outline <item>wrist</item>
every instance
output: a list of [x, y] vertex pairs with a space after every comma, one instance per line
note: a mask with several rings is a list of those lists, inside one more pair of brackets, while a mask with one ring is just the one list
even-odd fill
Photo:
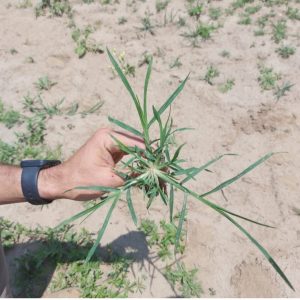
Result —
[[63, 194], [65, 190], [63, 184], [65, 176], [64, 177], [62, 165], [58, 165], [53, 167], [43, 169], [39, 172], [38, 181], [38, 191], [41, 198], [49, 200], [54, 200], [62, 198], [64, 198]]

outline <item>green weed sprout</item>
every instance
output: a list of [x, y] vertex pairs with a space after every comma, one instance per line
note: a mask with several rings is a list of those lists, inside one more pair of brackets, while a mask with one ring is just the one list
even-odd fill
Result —
[[[221, 155], [199, 167], [183, 168], [182, 161], [179, 157], [184, 144], [178, 147], [175, 151], [171, 151], [171, 141], [175, 133], [189, 129], [185, 128], [173, 129], [173, 123], [170, 112], [165, 122], [161, 119], [162, 114], [166, 112], [184, 87], [189, 76], [184, 79], [163, 105], [158, 108], [153, 106], [151, 114], [148, 108], [148, 102], [147, 93], [152, 67], [152, 57], [149, 62], [144, 85], [143, 101], [141, 102], [131, 86], [118, 63], [109, 50], [107, 49], [108, 56], [131, 97], [137, 111], [142, 129], [141, 131], [113, 117], [109, 117], [110, 122], [144, 139], [145, 145], [145, 150], [134, 147], [128, 147], [115, 138], [115, 140], [121, 150], [129, 155], [128, 161], [124, 162], [124, 168], [130, 171], [117, 173], [125, 179], [125, 184], [119, 188], [114, 188], [102, 186], [88, 186], [74, 187], [78, 189], [93, 190], [107, 192], [106, 197], [102, 201], [62, 222], [58, 227], [63, 226], [84, 216], [88, 216], [104, 205], [110, 203], [110, 208], [98, 233], [94, 244], [86, 258], [86, 262], [90, 261], [102, 238], [114, 210], [122, 194], [126, 194], [127, 205], [133, 221], [137, 225], [138, 221], [132, 201], [131, 192], [133, 188], [140, 188], [148, 200], [147, 206], [148, 210], [156, 198], [160, 198], [163, 204], [169, 207], [169, 214], [170, 222], [173, 222], [173, 216], [175, 196], [174, 190], [176, 189], [184, 194], [184, 201], [180, 214], [176, 237], [178, 244], [185, 217], [188, 197], [193, 198], [209, 207], [227, 219], [234, 225], [256, 246], [291, 289], [295, 290], [289, 280], [268, 252], [244, 227], [237, 222], [236, 218], [248, 221], [255, 224], [270, 228], [275, 228], [255, 221], [228, 210], [208, 200], [208, 196], [221, 190], [233, 183], [271, 157], [275, 153], [269, 153], [264, 156], [249, 166], [239, 174], [227, 180], [205, 193], [199, 194], [187, 188], [185, 184], [195, 176], [226, 155], [234, 155], [230, 154]], [[150, 130], [155, 123], [159, 128], [159, 137], [150, 138]]]

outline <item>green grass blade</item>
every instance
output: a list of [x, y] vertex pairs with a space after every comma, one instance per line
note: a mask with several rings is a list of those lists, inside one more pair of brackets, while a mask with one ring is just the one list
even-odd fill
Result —
[[196, 169], [192, 172], [185, 178], [181, 181], [181, 184], [183, 184], [187, 182], [192, 179], [202, 171], [206, 169], [206, 168], [219, 160], [225, 156], [230, 155], [236, 155], [238, 154], [229, 153], [228, 154], [224, 154], [219, 156], [214, 159], [211, 160], [205, 164], [198, 168], [194, 168]]
[[106, 216], [102, 226], [98, 233], [97, 237], [85, 260], [85, 263], [89, 262], [91, 258], [95, 252], [102, 238], [107, 226], [113, 211], [119, 199], [120, 195], [120, 193], [119, 193], [115, 195], [113, 202]]
[[272, 266], [281, 277], [292, 290], [295, 291], [294, 287], [292, 285], [284, 273], [272, 257], [262, 245], [258, 243], [256, 239], [245, 229], [238, 223], [224, 212], [222, 211], [217, 211], [231, 222], [243, 233], [248, 237], [251, 241], [260, 251], [267, 259]]
[[131, 126], [127, 124], [126, 124], [123, 122], [118, 120], [111, 117], [108, 117], [108, 120], [113, 123], [129, 132], [133, 133], [133, 134], [143, 138], [143, 134], [142, 133]]
[[169, 205], [170, 209], [169, 207], [170, 218], [170, 222], [173, 223], [173, 218], [174, 202], [174, 189], [173, 185], [170, 185], [170, 192]]
[[187, 193], [184, 193], [184, 200], [182, 208], [180, 213], [179, 222], [176, 233], [175, 242], [175, 252], [177, 248], [178, 250], [180, 238], [182, 231], [184, 221], [186, 216], [187, 198]]
[[80, 186], [76, 187], [70, 190], [89, 190], [105, 192], [114, 192], [118, 191], [118, 189], [109, 187], [101, 186]]
[[131, 195], [131, 189], [128, 189], [126, 195], [127, 202], [130, 213], [133, 221], [136, 226], [138, 225], [137, 217], [133, 206]]
[[[159, 116], [160, 115], [171, 105], [178, 95], [181, 92], [185, 85], [187, 80], [188, 80], [189, 74], [181, 83], [178, 87], [173, 93], [167, 100], [160, 108], [158, 111]], [[153, 117], [148, 124], [148, 128], [149, 127], [155, 122], [155, 117]]]
[[185, 143], [181, 145], [180, 145], [175, 152], [173, 158], [171, 160], [171, 162], [177, 161], [176, 160], [178, 157], [180, 153], [180, 152], [182, 149], [186, 144]]
[[130, 94], [133, 100], [139, 115], [141, 123], [144, 129], [144, 124], [145, 122], [142, 109], [139, 101], [132, 89], [127, 79], [119, 65], [109, 50], [108, 48], [107, 51], [110, 60], [118, 74], [126, 88]]
[[236, 217], [237, 217], [252, 223], [269, 228], [273, 228], [275, 227], [265, 224], [261, 223], [234, 213], [218, 205], [217, 205], [194, 192], [185, 187], [166, 174], [162, 173], [159, 173], [158, 176], [165, 181], [173, 185], [183, 192], [187, 193], [203, 203], [210, 207], [214, 209], [218, 209]]
[[144, 88], [144, 106], [143, 104], [144, 111], [144, 115], [147, 121], [147, 95], [149, 82], [151, 74], [152, 69], [153, 57], [151, 57], [150, 61], [149, 61], [146, 75], [145, 79]]
[[228, 180], [227, 180], [211, 190], [205, 193], [200, 195], [202, 197], [209, 195], [218, 191], [226, 187], [234, 182], [243, 176], [248, 173], [262, 163], [268, 159], [275, 154], [275, 153], [271, 153], [273, 152], [267, 154], [248, 167], [240, 173], [232, 178]]
[[107, 197], [106, 199], [99, 203], [89, 208], [84, 210], [68, 219], [64, 221], [58, 225], [54, 228], [55, 230], [59, 229], [64, 226], [75, 221], [76, 220], [96, 210], [108, 202], [111, 198], [112, 197]]

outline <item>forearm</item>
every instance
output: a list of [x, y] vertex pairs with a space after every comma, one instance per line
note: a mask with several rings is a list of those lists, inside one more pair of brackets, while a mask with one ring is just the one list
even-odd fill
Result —
[[[0, 165], [0, 205], [5, 204], [25, 202], [21, 186], [21, 176], [22, 170], [20, 167], [14, 166]], [[46, 199], [53, 200], [63, 197], [63, 188], [61, 185], [61, 170], [60, 165], [49, 169], [41, 170], [39, 174], [38, 181], [38, 190], [41, 197]]]
[[0, 165], [0, 182], [1, 186], [0, 191], [0, 204], [16, 203], [20, 202], [24, 202], [24, 199], [21, 187], [21, 168], [13, 166]]

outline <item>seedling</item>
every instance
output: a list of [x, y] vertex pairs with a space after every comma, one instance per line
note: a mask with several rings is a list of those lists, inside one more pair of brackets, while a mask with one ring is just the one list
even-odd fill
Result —
[[197, 21], [199, 19], [201, 14], [203, 10], [203, 5], [198, 3], [195, 5], [191, 5], [188, 9], [188, 14], [193, 17], [196, 17]]
[[275, 88], [275, 85], [276, 83], [281, 77], [279, 73], [275, 73], [273, 70], [273, 68], [270, 68], [262, 66], [259, 70], [260, 74], [260, 75], [258, 78], [259, 83], [261, 88], [264, 90], [271, 90]]
[[260, 10], [261, 8], [261, 6], [259, 5], [255, 6], [249, 6], [245, 8], [245, 13], [250, 14], [254, 14]]
[[220, 73], [219, 72], [217, 68], [212, 65], [210, 65], [207, 70], [203, 80], [207, 82], [208, 84], [213, 85], [213, 84], [212, 80], [217, 77], [218, 77]]
[[180, 60], [180, 59], [179, 55], [178, 57], [176, 57], [174, 61], [169, 64], [171, 65], [169, 65], [171, 69], [174, 68], [178, 68], [182, 66], [182, 64]]
[[233, 79], [228, 79], [225, 83], [219, 86], [219, 91], [223, 93], [226, 93], [232, 89], [235, 83], [235, 80]]
[[49, 76], [45, 76], [40, 78], [39, 78], [37, 82], [35, 84], [36, 88], [41, 91], [42, 90], [50, 90], [52, 86], [56, 85], [58, 83], [54, 82], [47, 77]]
[[295, 53], [296, 49], [296, 48], [289, 46], [282, 46], [278, 48], [277, 47], [276, 52], [283, 58], [288, 58]]
[[222, 12], [221, 8], [217, 7], [215, 8], [211, 7], [210, 9], [209, 7], [209, 17], [213, 20], [218, 20], [222, 13]]
[[123, 25], [124, 24], [128, 22], [126, 21], [128, 21], [126, 17], [122, 16], [123, 17], [119, 17], [118, 22], [119, 25]]
[[163, 10], [166, 9], [167, 5], [168, 7], [169, 1], [170, 0], [156, 0], [156, 10], [158, 13]]
[[70, 15], [71, 13], [71, 7], [68, 0], [40, 0], [38, 4], [36, 5], [35, 10], [36, 17], [38, 17], [42, 15], [45, 15], [48, 10], [52, 16], [57, 16], [61, 17], [65, 14]]
[[273, 37], [272, 37], [275, 42], [275, 43], [279, 43], [281, 41], [286, 38], [286, 33], [287, 29], [286, 22], [285, 20], [281, 20], [271, 26], [273, 27], [273, 30]]
[[251, 24], [252, 21], [251, 20], [250, 16], [247, 14], [243, 14], [245, 15], [241, 15], [241, 17], [239, 21], [238, 20], [238, 24], [243, 25], [247, 25]]
[[287, 11], [286, 12], [287, 17], [292, 20], [300, 20], [300, 10], [297, 8], [288, 7]]
[[139, 30], [147, 33], [148, 31], [151, 35], [155, 35], [154, 29], [155, 27], [152, 23], [151, 19], [150, 18], [149, 14], [146, 13], [144, 17], [141, 19], [142, 27], [137, 28], [139, 29]]
[[289, 82], [284, 82], [281, 86], [277, 85], [275, 89], [274, 94], [276, 98], [277, 102], [281, 98], [285, 96], [287, 92], [289, 92], [291, 88], [294, 84], [292, 84]]
[[75, 52], [78, 56], [80, 58], [84, 57], [87, 52], [98, 53], [103, 53], [103, 49], [102, 45], [95, 42], [90, 39], [89, 37], [92, 32], [94, 32], [94, 28], [93, 27], [89, 25], [87, 26], [83, 29], [82, 30], [78, 28], [74, 25], [73, 27], [74, 27], [72, 34], [72, 38], [76, 44]]
[[20, 113], [12, 109], [6, 110], [4, 107], [4, 105], [1, 98], [0, 99], [0, 122], [2, 122], [6, 127], [10, 129], [11, 128], [15, 125], [20, 122], [21, 117]]
[[[205, 193], [197, 193], [188, 188], [185, 184], [211, 165], [226, 155], [233, 155], [229, 153], [219, 156], [202, 166], [185, 168], [182, 164], [185, 160], [180, 159], [180, 153], [184, 144], [172, 151], [170, 142], [176, 133], [188, 128], [179, 128], [173, 129], [173, 122], [170, 113], [164, 122], [162, 118], [163, 113], [168, 109], [183, 89], [188, 79], [188, 76], [183, 80], [162, 106], [158, 107], [152, 106], [152, 114], [149, 110], [147, 92], [152, 69], [152, 60], [148, 66], [144, 86], [143, 103], [132, 88], [118, 63], [109, 50], [107, 50], [109, 58], [130, 95], [138, 113], [141, 126], [141, 130], [134, 127], [112, 117], [108, 117], [112, 123], [144, 139], [145, 145], [145, 150], [135, 147], [128, 147], [112, 136], [119, 148], [129, 155], [128, 160], [124, 162], [122, 171], [115, 171], [126, 181], [122, 187], [114, 188], [103, 186], [78, 186], [73, 189], [86, 190], [93, 190], [105, 192], [106, 196], [96, 205], [81, 212], [61, 223], [58, 227], [63, 226], [80, 218], [94, 212], [106, 204], [110, 204], [110, 207], [99, 231], [96, 239], [86, 258], [86, 262], [90, 261], [96, 250], [104, 234], [114, 210], [122, 195], [125, 194], [130, 214], [134, 223], [138, 225], [138, 219], [132, 202], [132, 189], [136, 188], [142, 191], [147, 201], [147, 210], [151, 207], [154, 201], [160, 199], [162, 203], [169, 208], [169, 217], [171, 224], [173, 220], [175, 189], [183, 193], [184, 199], [177, 228], [176, 243], [178, 243], [181, 234], [186, 213], [187, 202], [192, 198], [206, 205], [235, 225], [262, 253], [290, 288], [294, 289], [286, 276], [264, 247], [258, 243], [250, 233], [241, 225], [237, 222], [236, 218], [269, 228], [273, 227], [239, 215], [208, 200], [207, 196], [222, 190], [243, 176], [274, 155], [273, 151], [267, 154], [249, 166], [237, 175], [223, 182]], [[159, 127], [159, 137], [152, 137], [153, 124]]]

